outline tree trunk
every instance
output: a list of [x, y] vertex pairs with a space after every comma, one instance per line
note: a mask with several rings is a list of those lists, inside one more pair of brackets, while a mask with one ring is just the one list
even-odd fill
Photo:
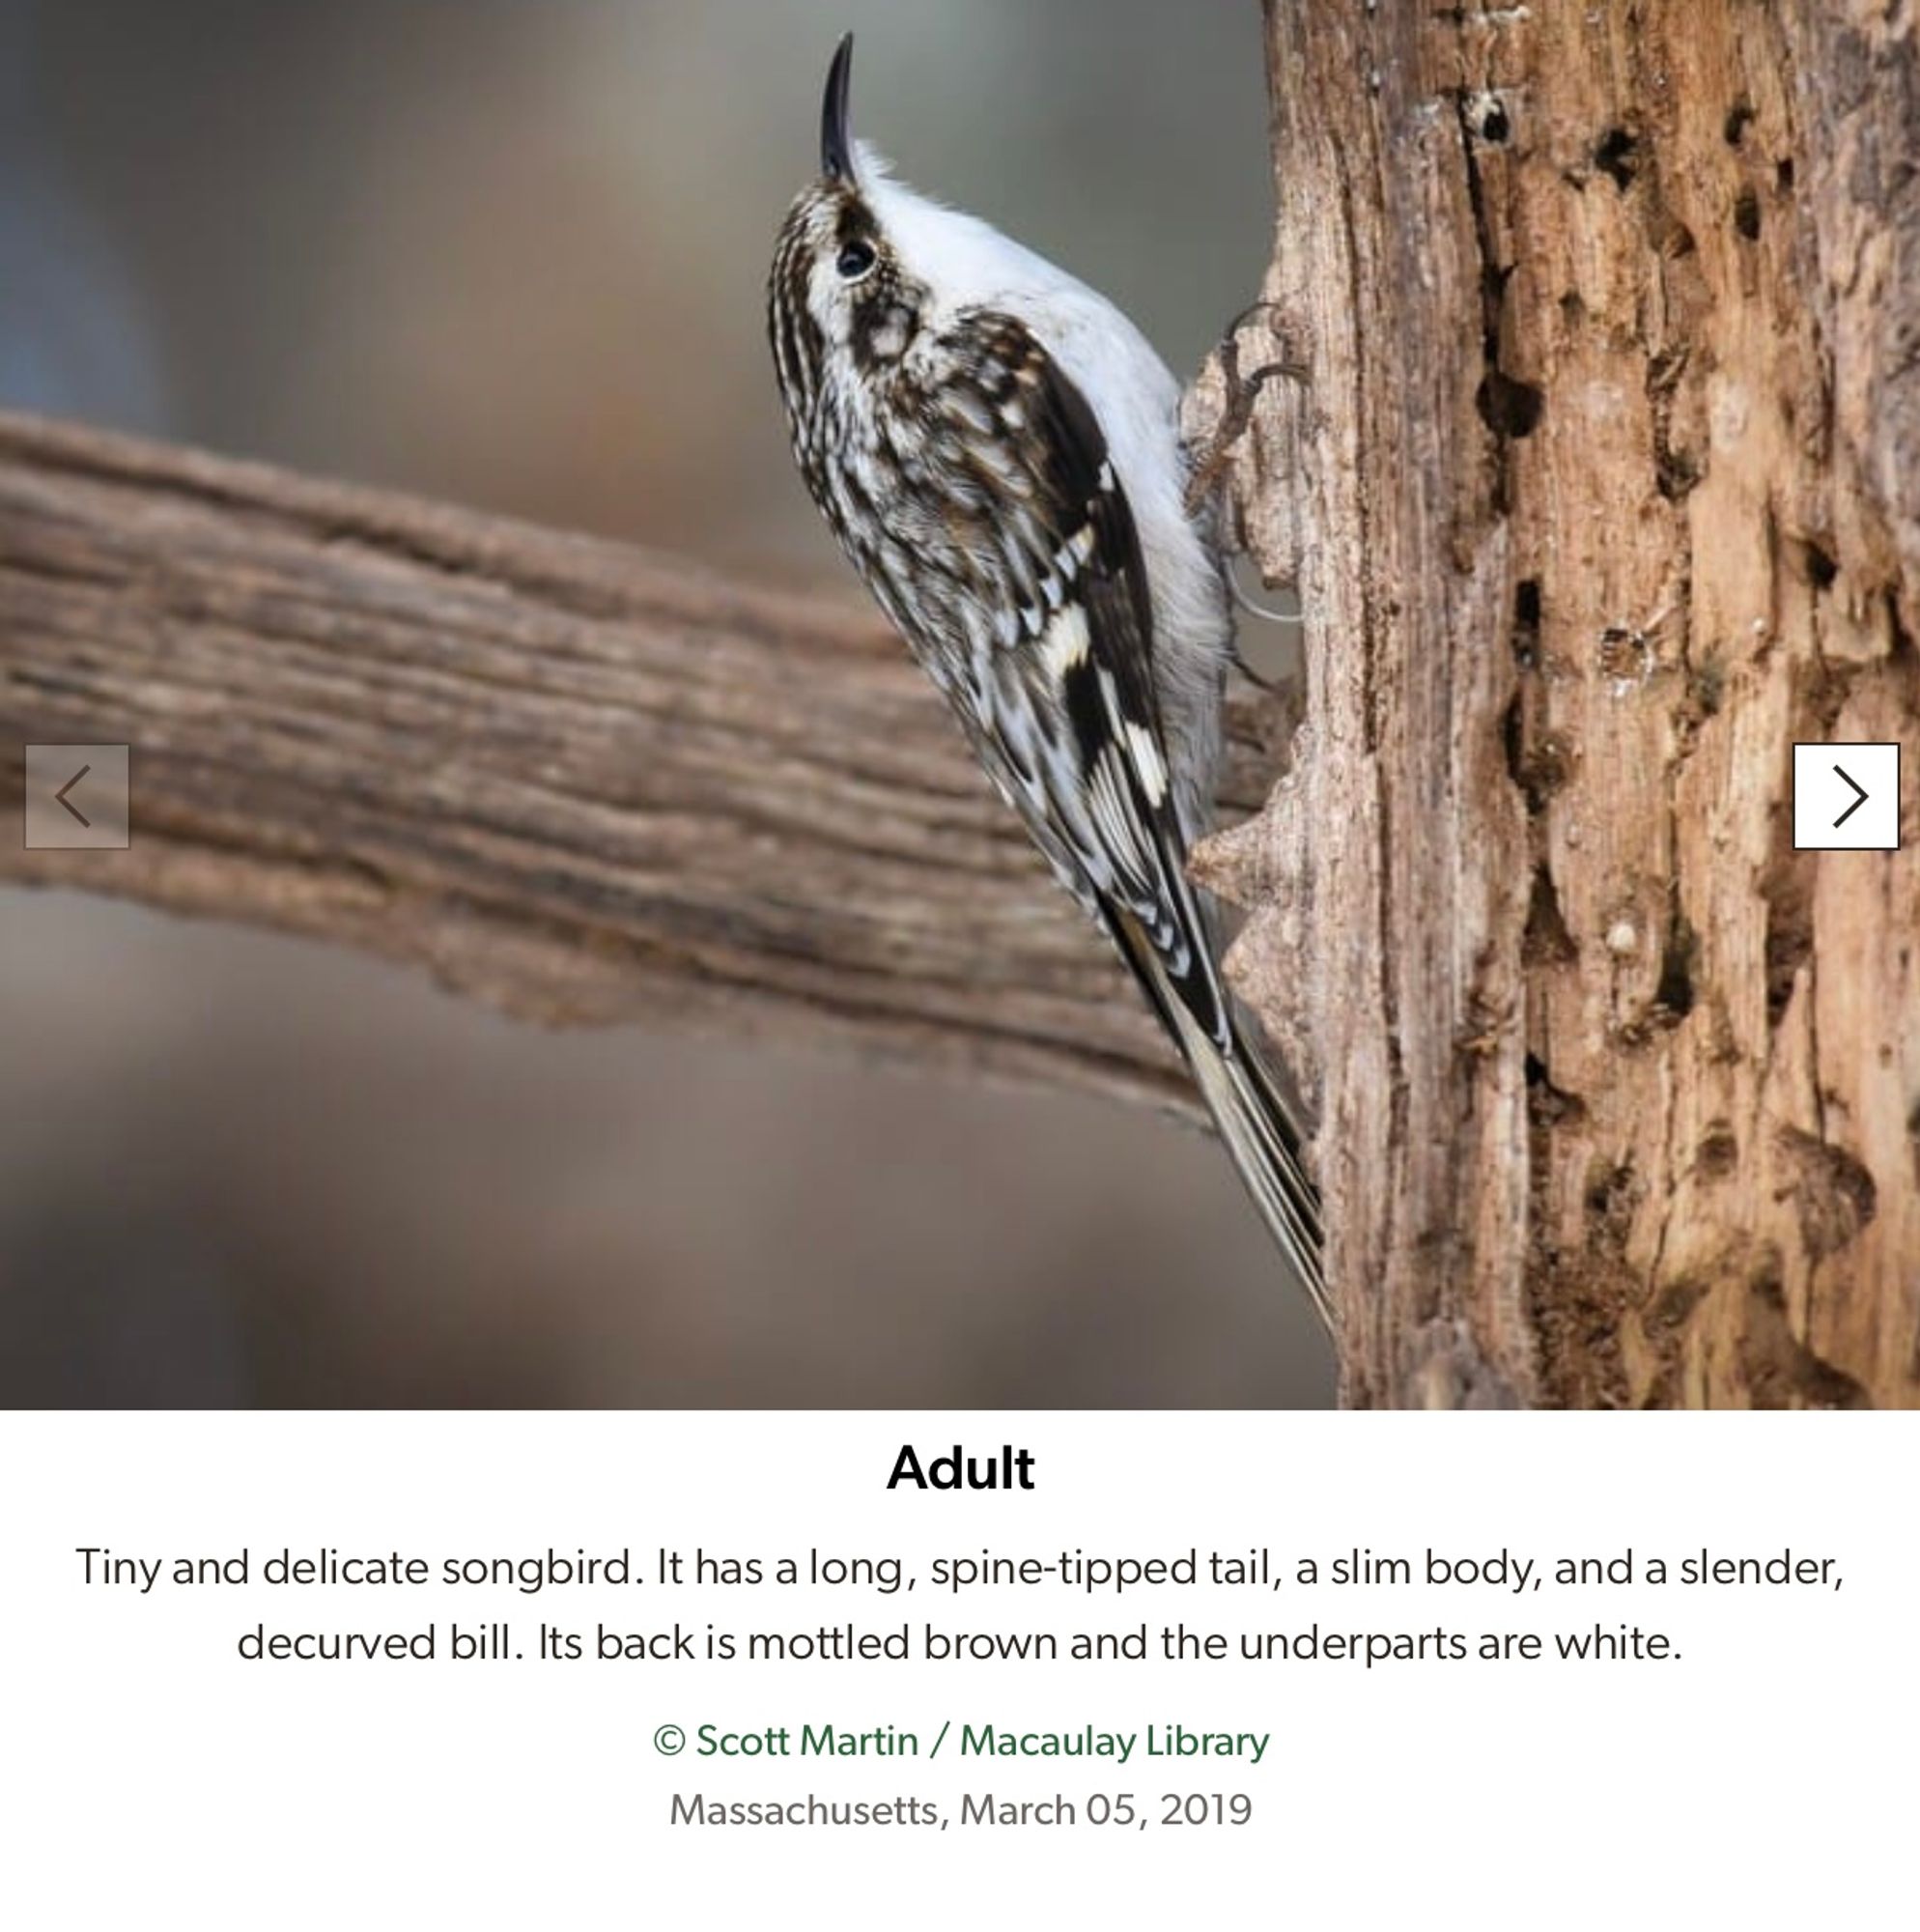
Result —
[[[1211, 880], [1253, 913], [1232, 968], [1317, 1098], [1346, 1401], [1356, 1404], [1908, 1406], [1920, 1398], [1920, 73], [1909, 13], [1845, 0], [1543, 0], [1491, 11], [1272, 0], [1266, 15], [1280, 220], [1266, 308], [1237, 337], [1238, 385], [1214, 369], [1198, 412], [1217, 424], [1231, 393], [1252, 409], [1228, 473], [1251, 551], [1272, 582], [1297, 577], [1308, 626], [1308, 721], [1264, 817], [1202, 855]], [[1795, 741], [1905, 741], [1902, 853], [1793, 851], [1790, 751]], [[1283, 358], [1307, 369], [1248, 387], [1247, 371]]]

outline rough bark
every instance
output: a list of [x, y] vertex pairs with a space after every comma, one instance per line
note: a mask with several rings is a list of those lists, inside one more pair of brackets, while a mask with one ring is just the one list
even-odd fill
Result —
[[[1266, 12], [1280, 221], [1266, 310], [1238, 338], [1241, 377], [1283, 355], [1309, 373], [1257, 385], [1229, 473], [1252, 551], [1273, 580], [1297, 576], [1308, 619], [1308, 721], [1268, 814], [1209, 850], [1210, 876], [1255, 914], [1234, 967], [1318, 1096], [1346, 1400], [1357, 1404], [1910, 1405], [1920, 1399], [1920, 67], [1908, 10], [1784, 0], [1549, 0], [1487, 10], [1272, 0]], [[1795, 740], [1905, 740], [1902, 853], [1793, 852], [1790, 749]], [[1215, 370], [1198, 414], [1218, 420], [1231, 385]]]
[[[0, 840], [0, 880], [97, 891], [350, 943], [429, 968], [452, 987], [550, 1024], [665, 1023], [833, 1041], [956, 1067], [1081, 1087], [1190, 1113], [1189, 1086], [1103, 944], [1053, 886], [967, 757], [935, 696], [882, 626], [852, 607], [738, 589], [695, 569], [605, 544], [89, 431], [0, 417], [0, 773], [14, 829]], [[24, 744], [130, 742], [133, 837], [127, 851], [24, 851], [17, 829]]]

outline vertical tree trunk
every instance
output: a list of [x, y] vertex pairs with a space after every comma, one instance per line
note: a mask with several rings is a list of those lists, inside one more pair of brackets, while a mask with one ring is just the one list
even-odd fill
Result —
[[[1268, 307], [1238, 336], [1239, 397], [1253, 406], [1231, 475], [1249, 547], [1271, 580], [1297, 576], [1308, 624], [1308, 716], [1268, 812], [1202, 856], [1215, 884], [1253, 913], [1233, 969], [1317, 1096], [1346, 1399], [1354, 1404], [1898, 1405], [1920, 1398], [1920, 71], [1909, 12], [1850, 0], [1549, 0], [1487, 10], [1268, 0], [1279, 223]], [[1790, 815], [1793, 741], [1905, 740], [1904, 852], [1795, 853]], [[1306, 363], [1306, 380], [1246, 378], [1283, 355]], [[1217, 369], [1200, 396], [1217, 418], [1234, 385]]]

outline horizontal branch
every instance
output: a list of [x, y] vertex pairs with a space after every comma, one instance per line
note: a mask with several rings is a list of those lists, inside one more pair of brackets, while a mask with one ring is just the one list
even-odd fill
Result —
[[127, 851], [24, 851], [15, 826], [0, 842], [0, 880], [80, 889], [342, 942], [429, 969], [447, 987], [552, 1025], [660, 1024], [820, 1041], [1187, 1108], [1186, 1084], [1095, 934], [1056, 890], [979, 778], [929, 689], [878, 621], [819, 600], [739, 588], [696, 568], [618, 546], [78, 428], [0, 415], [0, 784], [19, 799], [26, 743], [130, 744], [132, 838]]

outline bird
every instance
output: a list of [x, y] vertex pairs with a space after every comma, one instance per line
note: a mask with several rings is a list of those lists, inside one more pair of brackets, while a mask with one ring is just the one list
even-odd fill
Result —
[[1330, 1327], [1319, 1197], [1306, 1166], [1301, 1127], [1261, 1058], [1219, 971], [1213, 910], [1187, 876], [1188, 851], [1211, 821], [1233, 626], [1226, 571], [1202, 513], [1189, 512], [1178, 383], [1138, 327], [1108, 298], [983, 220], [917, 193], [851, 128], [852, 34], [832, 56], [821, 110], [819, 174], [796, 196], [779, 227], [767, 284], [767, 330], [796, 466], [845, 554], [952, 711], [976, 760], [1061, 884], [1108, 936], [1183, 1057], [1262, 1218]]

